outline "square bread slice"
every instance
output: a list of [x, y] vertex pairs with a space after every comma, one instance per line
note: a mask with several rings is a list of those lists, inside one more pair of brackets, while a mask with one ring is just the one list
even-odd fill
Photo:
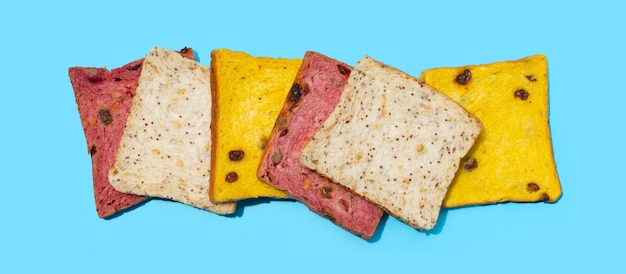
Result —
[[207, 193], [209, 185], [211, 134], [210, 130], [211, 114], [209, 107], [211, 103], [210, 76], [210, 69], [194, 61], [185, 58], [173, 51], [155, 47], [146, 56], [136, 92], [113, 166], [109, 172], [110, 183], [119, 191], [139, 195], [159, 197], [177, 201], [220, 214], [232, 214], [235, 209], [235, 203], [212, 203]]
[[480, 121], [447, 96], [420, 82], [411, 76], [366, 56], [354, 66], [337, 107], [305, 146], [301, 154], [301, 163], [373, 202], [395, 217], [420, 230], [428, 230], [434, 227], [438, 218], [443, 199], [459, 165], [460, 160], [471, 148], [481, 129]]
[[553, 155], [548, 112], [548, 69], [547, 58], [543, 55], [534, 55], [518, 60], [498, 62], [488, 64], [443, 68], [434, 68], [422, 72], [420, 79], [454, 99], [480, 119], [483, 124], [483, 131], [472, 149], [464, 159], [443, 203], [444, 207], [454, 207], [489, 204], [501, 202], [556, 202], [561, 196], [562, 192]]
[[301, 59], [272, 58], [268, 57], [254, 57], [244, 52], [233, 51], [226, 49], [215, 49], [211, 54], [213, 105], [213, 122], [212, 126], [213, 140], [211, 175], [212, 183], [209, 192], [211, 199], [216, 202], [224, 202], [263, 197], [288, 198], [287, 194], [258, 179], [256, 172], [268, 139], [275, 121], [301, 64]]
[[375, 232], [383, 214], [382, 210], [361, 197], [300, 164], [300, 153], [304, 145], [318, 129], [334, 109], [338, 102], [352, 68], [346, 64], [318, 53], [309, 51], [305, 53], [301, 67], [297, 74], [270, 136], [258, 170], [258, 175], [261, 180], [279, 189], [285, 190], [290, 196], [302, 202], [312, 211], [327, 218], [339, 226], [367, 240], [371, 238]]

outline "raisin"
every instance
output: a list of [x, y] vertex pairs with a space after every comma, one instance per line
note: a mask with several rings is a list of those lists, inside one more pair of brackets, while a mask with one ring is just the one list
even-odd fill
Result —
[[97, 114], [98, 117], [101, 123], [105, 125], [110, 125], [113, 120], [112, 116], [109, 110], [107, 109], [100, 109]]
[[97, 154], [97, 149], [95, 145], [92, 145], [89, 152], [92, 157], [96, 152]]
[[520, 89], [514, 92], [514, 97], [518, 98], [524, 101], [528, 99], [529, 95], [529, 93], [523, 89]]
[[229, 152], [229, 159], [232, 161], [239, 161], [243, 159], [245, 154], [244, 151], [240, 150], [234, 150]]
[[297, 102], [300, 101], [302, 96], [304, 92], [304, 90], [300, 84], [296, 83], [294, 83], [291, 88], [289, 94], [289, 101], [293, 102]]
[[539, 191], [540, 189], [539, 185], [533, 182], [529, 182], [531, 183], [528, 183], [526, 189], [529, 193], [533, 193]]
[[282, 151], [280, 150], [279, 150], [273, 154], [271, 158], [273, 164], [275, 165], [281, 162], [283, 157]]
[[333, 188], [330, 186], [323, 186], [320, 190], [321, 196], [324, 198], [328, 198], [328, 199], [332, 198], [332, 194]]
[[478, 164], [475, 158], [472, 157], [465, 160], [464, 163], [463, 168], [468, 171], [471, 171], [477, 168]]
[[101, 76], [95, 75], [96, 76], [92, 76], [88, 78], [88, 81], [91, 83], [97, 83], [102, 82], [103, 78]]
[[124, 79], [117, 77], [116, 77], [114, 79], [115, 82], [118, 82]]
[[455, 80], [458, 84], [465, 85], [471, 80], [471, 71], [466, 69], [460, 74], [456, 76]]
[[279, 137], [283, 137], [284, 136], [288, 133], [288, 129], [287, 128], [283, 128], [279, 133]]
[[127, 68], [127, 70], [135, 71], [141, 68], [142, 64], [140, 63], [141, 64], [137, 64], [133, 66]]
[[238, 174], [235, 172], [231, 172], [227, 174], [225, 180], [230, 183], [234, 182], [238, 180]]
[[260, 149], [264, 150], [266, 146], [268, 141], [267, 137], [262, 137], [259, 142], [258, 145]]
[[340, 64], [338, 64], [337, 67], [340, 74], [344, 75], [348, 75], [351, 71], [350, 69]]
[[533, 75], [526, 75], [526, 78], [530, 81], [534, 82], [537, 81], [536, 77]]
[[339, 199], [339, 204], [344, 211], [347, 212], [348, 212], [350, 208], [349, 204], [346, 200], [342, 199], [340, 201]]

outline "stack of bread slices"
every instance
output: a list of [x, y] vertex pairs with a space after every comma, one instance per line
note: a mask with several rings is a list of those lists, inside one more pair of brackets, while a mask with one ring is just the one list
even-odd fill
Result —
[[71, 67], [69, 73], [92, 161], [94, 192], [99, 217], [109, 218], [152, 197], [173, 200], [222, 215], [234, 214], [238, 201], [263, 197], [299, 200], [311, 210], [350, 232], [367, 240], [373, 236], [383, 215], [387, 213], [419, 230], [431, 230], [436, 225], [441, 208], [507, 202], [556, 201], [562, 194], [552, 153], [547, 112], [547, 63], [543, 55], [485, 65], [434, 69], [423, 72], [419, 79], [366, 55], [353, 66], [310, 50], [301, 59], [254, 57], [244, 52], [218, 49], [212, 51], [210, 66], [197, 62], [191, 48], [175, 51], [155, 46], [145, 57], [112, 71], [100, 68]]

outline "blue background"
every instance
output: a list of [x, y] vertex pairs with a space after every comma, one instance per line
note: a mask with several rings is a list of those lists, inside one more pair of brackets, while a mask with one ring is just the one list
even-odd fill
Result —
[[[624, 4], [608, 1], [416, 1], [410, 4], [393, 1], [363, 2], [316, 1], [283, 3], [226, 1], [173, 3], [117, 1], [38, 2], [26, 1], [3, 1], [0, 5], [0, 128], [0, 273], [136, 273], [283, 272], [405, 272], [562, 273], [577, 271], [584, 273], [624, 273], [624, 208], [622, 200], [626, 193], [624, 167], [625, 69]], [[246, 205], [240, 217], [223, 217], [171, 201], [154, 200], [111, 220], [98, 219], [94, 207], [90, 160], [66, 68], [73, 66], [105, 66], [111, 69], [144, 56], [153, 45], [176, 49], [193, 46], [203, 64], [210, 64], [210, 50], [222, 47], [270, 57], [302, 57], [306, 50], [315, 50], [353, 65], [365, 54], [416, 76], [424, 69], [517, 59], [540, 52], [548, 57], [550, 74], [550, 118], [555, 156], [564, 194], [556, 204], [505, 204], [444, 210], [435, 231], [423, 234], [392, 218], [386, 218], [372, 243], [361, 240], [309, 211], [298, 202], [264, 201]]]

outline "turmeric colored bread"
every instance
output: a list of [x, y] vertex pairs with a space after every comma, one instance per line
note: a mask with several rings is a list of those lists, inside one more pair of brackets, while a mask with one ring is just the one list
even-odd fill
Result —
[[288, 198], [287, 194], [259, 180], [256, 174], [265, 146], [281, 108], [301, 64], [301, 59], [254, 57], [246, 53], [233, 51], [226, 49], [218, 49], [211, 52], [211, 61], [212, 109], [213, 113], [212, 132], [213, 141], [211, 167], [211, 185], [208, 196], [215, 202], [235, 201], [245, 199], [263, 197]]
[[451, 97], [479, 118], [483, 124], [483, 129], [475, 145], [464, 159], [443, 203], [444, 207], [453, 207], [488, 204], [503, 202], [556, 202], [562, 193], [553, 155], [548, 116], [548, 69], [546, 56], [540, 55], [533, 55], [520, 60], [500, 62], [483, 65], [431, 69], [422, 72], [420, 79]]

